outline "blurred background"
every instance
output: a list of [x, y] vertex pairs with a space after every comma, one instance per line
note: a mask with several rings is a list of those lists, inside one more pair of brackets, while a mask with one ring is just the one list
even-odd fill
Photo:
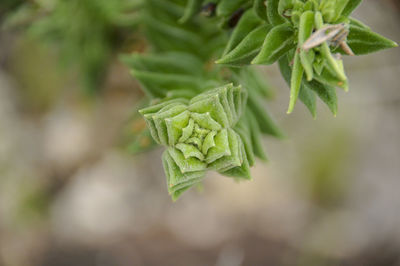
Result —
[[[17, 20], [29, 25], [29, 10], [18, 7], [18, 17], [8, 17], [22, 0], [0, 0], [0, 23], [4, 22], [0, 31], [0, 266], [125, 266], [129, 265], [164, 266], [317, 265], [400, 265], [400, 88], [398, 80], [400, 73], [400, 52], [398, 48], [370, 55], [344, 59], [350, 82], [350, 92], [339, 91], [339, 114], [334, 118], [321, 103], [315, 121], [300, 103], [292, 115], [286, 115], [289, 92], [276, 66], [261, 68], [276, 93], [268, 108], [288, 137], [282, 141], [266, 138], [264, 144], [270, 161], [266, 164], [260, 162], [251, 170], [255, 180], [238, 184], [231, 179], [214, 174], [208, 174], [202, 191], [190, 190], [173, 204], [167, 192], [160, 156], [163, 148], [135, 155], [126, 150], [124, 136], [135, 132], [140, 125], [130, 123], [132, 114], [143, 96], [136, 81], [130, 76], [129, 71], [118, 59], [118, 53], [141, 49], [146, 44], [129, 29], [129, 17], [114, 24], [114, 28], [100, 27], [90, 36], [81, 36], [83, 46], [71, 50], [67, 56], [60, 57], [57, 47], [47, 45], [45, 40], [31, 37], [16, 26], [4, 25]], [[400, 13], [398, 2], [365, 0], [355, 13], [355, 17], [365, 22], [377, 32], [400, 43]], [[81, 17], [75, 13], [66, 23], [73, 27]], [[60, 47], [76, 36], [72, 31], [70, 37], [59, 42]], [[74, 63], [61, 64], [62, 58], [69, 58]], [[93, 50], [91, 44], [107, 43]], [[79, 49], [88, 49], [85, 53], [79, 55]], [[94, 96], [93, 88], [101, 88]]]

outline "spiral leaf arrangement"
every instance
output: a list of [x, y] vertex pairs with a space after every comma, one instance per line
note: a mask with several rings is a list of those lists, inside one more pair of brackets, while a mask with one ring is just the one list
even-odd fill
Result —
[[229, 84], [222, 87], [210, 90], [200, 94], [188, 101], [183, 99], [177, 99], [166, 101], [139, 111], [144, 117], [152, 135], [156, 142], [168, 147], [163, 156], [163, 163], [167, 179], [169, 192], [175, 201], [181, 193], [200, 181], [204, 177], [206, 170], [214, 170], [224, 175], [239, 178], [250, 179], [249, 166], [245, 146], [239, 134], [235, 131], [235, 127], [245, 108], [247, 100], [247, 91], [239, 86]]

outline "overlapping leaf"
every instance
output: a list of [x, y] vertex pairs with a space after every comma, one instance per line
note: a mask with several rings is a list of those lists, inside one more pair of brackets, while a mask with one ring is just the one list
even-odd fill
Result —
[[[175, 201], [183, 191], [201, 181], [207, 170], [215, 170], [224, 175], [247, 179], [250, 179], [249, 165], [254, 163], [254, 157], [251, 140], [245, 138], [251, 135], [239, 130], [241, 134], [237, 133], [234, 127], [242, 116], [246, 106], [247, 98], [247, 93], [245, 89], [228, 84], [224, 86], [204, 92], [189, 100], [183, 99], [176, 99], [163, 102], [140, 110], [155, 141], [160, 144], [168, 147], [163, 156], [163, 163], [167, 178], [169, 192]], [[250, 164], [247, 158], [251, 158]]]
[[[311, 83], [320, 90], [331, 91], [335, 86], [348, 91], [348, 83], [343, 66], [343, 62], [338, 53], [349, 55], [361, 55], [397, 46], [396, 43], [374, 32], [362, 23], [348, 16], [360, 4], [362, 0], [268, 0], [266, 1], [253, 1], [253, 6], [248, 8], [233, 31], [224, 53], [217, 63], [232, 66], [243, 66], [249, 64], [257, 64], [268, 65], [274, 63], [285, 55], [289, 60], [291, 74], [285, 76], [290, 78], [289, 84], [291, 89], [288, 113], [292, 112], [298, 97], [303, 101], [315, 117], [315, 97], [312, 92], [307, 90]], [[328, 107], [336, 114], [336, 103], [329, 102]], [[327, 103], [326, 94], [316, 94]], [[226, 9], [225, 18], [234, 12], [230, 9]], [[241, 9], [245, 6], [242, 2]]]
[[[361, 1], [337, 0], [269, 0], [265, 1], [235, 0], [206, 1], [202, 0], [149, 0], [144, 3], [143, 25], [154, 52], [149, 55], [135, 54], [125, 59], [153, 104], [141, 110], [154, 141], [167, 147], [162, 159], [167, 178], [168, 189], [173, 199], [177, 199], [185, 190], [201, 182], [207, 170], [215, 170], [224, 175], [240, 178], [249, 178], [249, 167], [254, 165], [256, 157], [267, 160], [261, 142], [262, 135], [267, 134], [279, 137], [283, 136], [264, 108], [263, 99], [270, 94], [254, 69], [245, 66], [251, 64], [271, 64], [278, 61], [283, 77], [291, 87], [289, 113], [294, 107], [298, 97], [315, 117], [317, 96], [336, 114], [337, 110], [336, 86], [348, 90], [348, 84], [341, 59], [335, 52], [359, 55], [395, 46], [392, 42], [372, 32], [367, 26], [356, 20], [348, 17]], [[220, 25], [224, 31], [233, 29], [229, 38], [214, 25]], [[228, 85], [217, 87], [226, 82], [245, 85], [247, 92], [239, 86]], [[224, 67], [219, 67], [212, 64], [215, 60], [215, 56], [220, 57], [216, 62]]]

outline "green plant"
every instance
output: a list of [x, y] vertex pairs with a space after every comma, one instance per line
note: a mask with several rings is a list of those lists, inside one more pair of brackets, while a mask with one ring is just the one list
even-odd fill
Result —
[[[341, 54], [358, 55], [375, 52], [379, 50], [398, 46], [393, 42], [373, 32], [361, 22], [349, 16], [356, 7], [360, 4], [362, 0], [311, 0], [307, 1], [295, 0], [269, 0], [267, 1], [255, 1], [253, 10], [249, 9], [244, 15], [233, 33], [229, 44], [222, 57], [216, 63], [237, 66], [256, 64], [268, 65], [278, 61], [283, 76], [291, 88], [289, 108], [288, 113], [292, 112], [300, 92], [303, 91], [303, 101], [315, 116], [314, 101], [315, 93], [327, 104], [335, 115], [337, 110], [335, 87], [339, 87], [348, 91], [348, 82], [344, 70]], [[226, 1], [221, 1], [219, 5], [227, 4]], [[229, 4], [238, 3], [241, 1], [231, 1]]]
[[202, 93], [188, 101], [182, 98], [170, 100], [139, 110], [144, 117], [154, 139], [159, 143], [168, 147], [163, 156], [163, 163], [167, 177], [169, 191], [174, 201], [184, 191], [200, 181], [204, 176], [207, 169], [215, 170], [224, 175], [247, 179], [250, 179], [248, 156], [253, 156], [249, 143], [244, 143], [235, 128], [245, 109], [247, 98], [247, 90], [229, 84], [222, 87], [210, 90]]
[[[262, 135], [283, 136], [265, 109], [265, 100], [271, 96], [271, 91], [254, 65], [268, 65], [278, 62], [283, 77], [290, 86], [290, 97], [288, 113], [292, 112], [297, 100], [301, 100], [315, 118], [317, 97], [321, 99], [335, 116], [337, 112], [336, 87], [348, 90], [348, 80], [344, 70], [342, 55], [361, 55], [397, 46], [395, 42], [375, 33], [367, 25], [349, 16], [362, 0], [122, 0], [114, 1], [100, 0], [57, 0], [44, 17], [37, 20], [30, 28], [36, 30], [38, 36], [50, 36], [57, 40], [71, 61], [78, 62], [84, 75], [89, 78], [88, 87], [95, 88], [115, 43], [110, 36], [116, 28], [129, 26], [136, 36], [145, 36], [148, 43], [146, 52], [137, 52], [121, 56], [121, 60], [130, 68], [133, 76], [139, 81], [146, 96], [140, 105], [140, 112], [148, 126], [129, 135], [129, 149], [133, 152], [143, 151], [159, 144], [167, 147], [162, 159], [167, 178], [169, 191], [175, 201], [184, 191], [201, 181], [208, 169], [239, 179], [250, 179], [249, 167], [253, 166], [256, 158], [267, 160], [261, 144]], [[76, 11], [78, 21], [75, 27], [69, 27], [69, 17]], [[142, 118], [136, 114], [132, 118], [132, 123], [140, 125]]]
[[[304, 0], [226, 0], [214, 1], [192, 0], [187, 1], [171, 0], [167, 1], [151, 0], [143, 3], [142, 24], [152, 47], [152, 53], [129, 55], [123, 59], [132, 68], [132, 73], [140, 82], [150, 101], [150, 106], [140, 110], [156, 142], [168, 147], [162, 156], [170, 193], [175, 201], [183, 191], [201, 181], [206, 170], [215, 170], [224, 175], [250, 179], [249, 167], [253, 165], [255, 157], [266, 159], [260, 143], [261, 134], [282, 135], [266, 114], [259, 99], [268, 96], [268, 91], [259, 79], [253, 76], [258, 74], [252, 65], [267, 65], [278, 62], [282, 75], [291, 88], [288, 113], [292, 112], [298, 97], [308, 108], [312, 115], [316, 116], [316, 96], [326, 103], [335, 116], [337, 111], [336, 86], [348, 91], [348, 83], [343, 66], [342, 55], [359, 55], [397, 46], [395, 43], [373, 32], [361, 22], [348, 16], [362, 2], [358, 0]], [[248, 95], [248, 101], [240, 112], [231, 112], [237, 109], [231, 95], [239, 88], [232, 85], [220, 86], [228, 82], [243, 85]], [[216, 162], [208, 158], [213, 150], [219, 150]], [[226, 131], [223, 142], [216, 138]], [[239, 123], [228, 122], [231, 116]], [[243, 95], [242, 100], [236, 102], [245, 103]], [[226, 163], [219, 166], [219, 161]]]

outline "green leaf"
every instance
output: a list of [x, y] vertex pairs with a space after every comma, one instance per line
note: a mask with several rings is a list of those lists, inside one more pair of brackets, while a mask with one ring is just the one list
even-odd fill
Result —
[[249, 64], [254, 57], [259, 51], [266, 36], [270, 30], [272, 26], [270, 25], [261, 25], [248, 34], [233, 50], [224, 56], [215, 63], [233, 66], [238, 66], [245, 65]]
[[[235, 167], [241, 166], [243, 162], [243, 160], [241, 157], [241, 153], [240, 149], [241, 149], [242, 142], [239, 136], [231, 129], [224, 130], [220, 132], [226, 131], [227, 132], [230, 154], [222, 157], [214, 161], [209, 164], [209, 168], [221, 172], [231, 169]], [[220, 147], [217, 143], [216, 147], [210, 148], [210, 152], [217, 147]], [[225, 147], [224, 151], [228, 150]]]
[[195, 91], [200, 92], [202, 87], [201, 80], [189, 75], [173, 74], [166, 74], [143, 71], [132, 70], [131, 72], [133, 76], [137, 78], [140, 82], [144, 91], [151, 97], [157, 97], [162, 98], [166, 97], [169, 90], [186, 90], [187, 88], [191, 88]]
[[322, 101], [326, 102], [325, 103], [329, 108], [333, 114], [335, 116], [336, 116], [338, 108], [337, 104], [337, 100], [336, 91], [335, 87], [328, 85], [324, 85], [314, 80], [310, 82], [305, 81], [304, 80], [303, 85], [316, 93]]
[[323, 18], [326, 23], [332, 23], [334, 22], [335, 12], [336, 0], [321, 0], [321, 5], [320, 3], [319, 9]]
[[207, 169], [207, 164], [198, 158], [192, 157], [185, 158], [184, 154], [179, 150], [171, 147], [167, 149], [169, 153], [174, 160], [176, 164], [177, 164], [182, 174], [183, 173], [188, 173], [193, 172], [202, 171]]
[[207, 153], [206, 159], [205, 160], [207, 164], [213, 163], [214, 162], [219, 159], [224, 157], [225, 156], [230, 156], [232, 153], [230, 146], [228, 134], [228, 131], [225, 129], [220, 130], [215, 136], [214, 140], [215, 146], [210, 148]]
[[298, 97], [300, 99], [310, 112], [313, 118], [315, 119], [317, 114], [317, 109], [316, 111], [317, 106], [316, 101], [316, 96], [315, 92], [311, 90], [308, 86], [305, 86], [302, 82], [302, 85], [301, 85]]
[[363, 28], [367, 30], [370, 30], [370, 27], [369, 27], [362, 22], [354, 18], [349, 18], [349, 21], [350, 25], [357, 26], [361, 28]]
[[286, 53], [295, 46], [293, 34], [293, 29], [287, 24], [283, 24], [273, 28], [267, 35], [263, 44], [261, 50], [251, 63], [254, 64], [265, 64], [267, 65], [272, 64], [277, 61], [280, 57]]
[[267, 6], [267, 13], [270, 24], [271, 23], [274, 25], [278, 25], [284, 23], [286, 20], [279, 14], [278, 9], [279, 4], [279, 0], [266, 0]]
[[167, 179], [168, 191], [171, 196], [173, 201], [176, 201], [182, 193], [194, 185], [200, 182], [204, 177], [206, 171], [199, 171], [184, 173], [182, 173], [180, 169], [170, 154], [168, 150], [163, 153], [162, 159], [163, 165]]
[[253, 111], [249, 110], [246, 113], [244, 118], [248, 121], [248, 127], [252, 130], [250, 131], [251, 137], [252, 145], [254, 152], [255, 155], [259, 158], [264, 161], [267, 161], [267, 157], [263, 148], [262, 137], [262, 133], [259, 124]]
[[248, 0], [220, 0], [220, 1], [217, 6], [217, 15], [223, 17], [229, 16], [232, 14], [244, 4]]
[[250, 9], [244, 13], [242, 17], [233, 31], [228, 43], [223, 54], [223, 56], [234, 49], [252, 30], [261, 24], [261, 20], [255, 15], [254, 11]]
[[339, 87], [345, 90], [346, 91], [348, 91], [348, 82], [347, 80], [343, 81], [339, 79], [334, 75], [328, 69], [324, 69], [321, 74], [322, 75], [317, 75], [316, 74], [315, 79], [321, 83], [331, 86], [335, 87]]
[[[347, 79], [342, 66], [340, 60], [335, 59], [332, 54], [327, 42], [323, 42], [320, 47], [321, 54], [325, 61], [327, 66], [331, 69], [334, 74], [342, 81], [346, 81]], [[323, 24], [323, 20], [322, 15], [320, 12], [316, 12], [315, 15], [315, 24], [317, 28], [318, 29], [322, 28]]]
[[269, 23], [269, 19], [267, 13], [267, 6], [265, 5], [266, 1], [264, 0], [254, 0], [253, 7], [253, 9], [256, 15], [261, 19]]
[[229, 125], [229, 121], [226, 113], [223, 106], [220, 101], [219, 97], [217, 95], [213, 95], [208, 98], [196, 101], [197, 102], [192, 102], [189, 108], [190, 112], [206, 113], [210, 113], [211, 117], [216, 121], [223, 127], [228, 127]]
[[291, 80], [290, 85], [290, 101], [287, 113], [291, 113], [293, 110], [299, 94], [303, 76], [304, 70], [300, 60], [300, 55], [296, 51], [294, 59], [294, 64], [292, 70]]
[[[160, 144], [167, 145], [169, 141], [168, 134], [168, 130], [166, 122], [167, 122], [166, 119], [180, 114], [185, 111], [187, 109], [186, 105], [177, 103], [178, 104], [172, 104], [165, 107], [155, 114], [151, 118], [153, 121], [156, 129], [157, 135], [160, 141]], [[146, 116], [144, 117], [148, 120], [149, 118]]]
[[346, 17], [350, 15], [358, 6], [362, 1], [363, 0], [349, 0], [349, 1], [346, 6], [343, 10], [341, 14], [341, 15]]
[[[157, 127], [155, 122], [154, 115], [161, 111], [162, 109], [166, 107], [171, 108], [177, 105], [183, 104], [181, 99], [175, 99], [170, 101], [164, 102], [139, 110], [140, 114], [144, 117], [147, 125], [153, 138], [156, 142], [160, 144], [165, 143], [168, 141], [166, 136], [160, 136], [159, 132], [160, 124], [157, 129]], [[167, 132], [167, 129], [165, 129], [165, 132]], [[161, 132], [161, 135], [163, 135], [163, 132]]]
[[361, 55], [376, 52], [380, 50], [396, 47], [398, 46], [397, 43], [365, 28], [362, 28], [354, 25], [350, 25], [350, 32], [347, 38], [347, 43], [356, 55]]
[[[303, 82], [301, 87], [300, 88], [299, 98], [304, 104], [308, 109], [314, 118], [316, 117], [316, 100], [315, 93], [308, 88], [309, 87], [304, 86], [304, 82]], [[284, 79], [289, 86], [290, 86], [290, 82], [292, 73], [291, 67], [290, 69], [288, 58], [285, 56], [279, 60], [279, 65], [280, 71]]]
[[122, 62], [134, 69], [141, 71], [146, 71], [163, 73], [178, 74], [185, 74], [197, 76], [201, 76], [203, 73], [203, 62], [197, 57], [191, 54], [183, 52], [166, 52], [168, 53], [146, 54], [141, 54], [135, 53], [133, 54], [120, 56]]
[[[343, 13], [343, 12], [349, 3], [350, 0], [336, 0], [334, 11], [334, 16], [333, 21], [337, 21], [339, 18]], [[346, 12], [348, 12], [347, 9]]]
[[253, 166], [255, 163], [255, 159], [253, 145], [251, 137], [251, 132], [250, 132], [252, 129], [248, 123], [245, 123], [242, 119], [236, 126], [234, 130], [238, 133], [243, 143], [246, 155], [249, 165], [249, 166]]
[[[302, 14], [300, 18], [298, 39], [299, 47], [301, 47], [307, 39], [311, 36], [314, 26], [314, 12], [310, 11], [307, 11]], [[314, 51], [310, 50], [307, 52], [301, 49], [300, 52], [300, 59], [307, 77], [308, 82], [309, 81], [313, 79], [313, 64], [314, 58], [315, 56]]]
[[190, 19], [197, 13], [200, 11], [203, 1], [204, 0], [188, 0], [184, 15], [182, 17], [179, 21], [180, 23], [184, 23], [188, 21]]
[[[249, 165], [250, 167], [249, 162], [246, 156], [245, 148], [243, 143], [239, 143], [240, 148], [239, 152], [241, 153], [240, 157], [242, 157], [241, 161], [242, 161], [241, 165], [221, 172], [220, 173], [226, 176], [234, 177], [235, 178], [239, 180], [240, 179], [245, 179], [250, 180], [251, 178], [250, 170]], [[242, 139], [238, 138], [239, 142]]]
[[[180, 41], [179, 43], [175, 43], [176, 46], [196, 47], [200, 43], [202, 42], [202, 38], [197, 34], [184, 28], [179, 27], [160, 21], [159, 21], [149, 16], [144, 17], [144, 22], [147, 28], [153, 32], [147, 36], [151, 37], [149, 38], [156, 37], [163, 37], [171, 39], [179, 39]], [[167, 50], [172, 51], [177, 49], [172, 48]], [[158, 43], [156, 45], [164, 45]]]
[[314, 26], [314, 12], [310, 11], [306, 11], [301, 15], [300, 20], [298, 38], [299, 46], [303, 45], [304, 42], [309, 38], [312, 33]]
[[279, 138], [283, 138], [285, 136], [284, 135], [273, 120], [266, 111], [265, 109], [260, 102], [259, 96], [255, 93], [250, 90], [249, 91], [249, 99], [248, 97], [249, 108], [254, 116], [259, 126], [262, 133], [268, 134]]
[[[305, 104], [312, 114], [315, 119], [316, 115], [316, 107], [315, 94], [317, 94], [322, 101], [325, 102], [335, 117], [336, 116], [338, 107], [337, 102], [336, 90], [333, 86], [327, 85], [322, 84], [314, 80], [310, 82], [303, 79], [302, 84], [300, 91], [299, 97], [301, 101]], [[282, 57], [279, 61], [279, 66], [282, 74], [285, 80], [289, 84], [290, 82], [291, 70], [289, 65], [288, 58]]]

